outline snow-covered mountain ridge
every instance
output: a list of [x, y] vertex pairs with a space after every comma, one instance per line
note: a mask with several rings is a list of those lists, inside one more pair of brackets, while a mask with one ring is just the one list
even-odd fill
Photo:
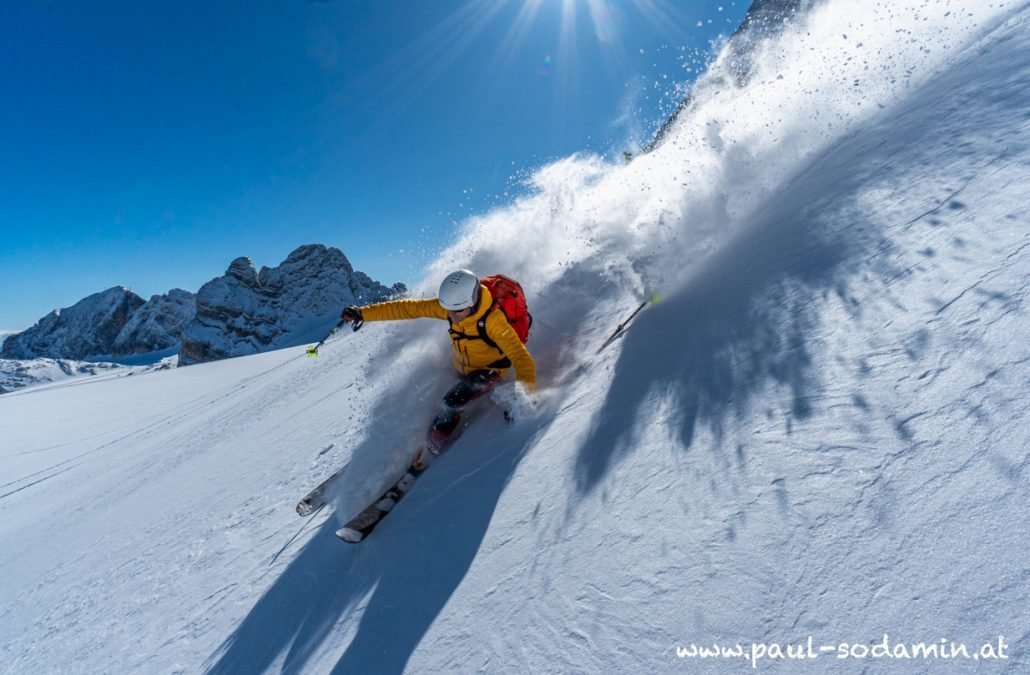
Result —
[[[370, 302], [403, 293], [406, 289], [399, 283], [389, 289], [353, 268], [340, 249], [318, 245], [304, 245], [293, 251], [279, 267], [256, 270], [248, 257], [234, 259], [225, 275], [208, 282], [197, 295], [177, 288], [146, 301], [128, 289], [119, 286], [87, 297], [69, 308], [54, 310], [28, 330], [7, 336], [0, 354], [4, 359], [23, 361], [40, 358], [59, 360], [135, 362], [160, 360], [176, 350], [183, 365], [289, 346], [321, 337], [345, 304]], [[24, 370], [23, 365], [7, 364], [6, 371]], [[42, 364], [35, 370], [50, 372], [52, 364]], [[74, 367], [74, 372], [89, 373], [90, 368]], [[28, 381], [12, 377], [7, 384]]]
[[[58, 358], [84, 360], [103, 354], [114, 354], [117, 344], [128, 355], [138, 346], [131, 341], [132, 331], [124, 331], [132, 316], [148, 303], [126, 287], [115, 287], [88, 296], [71, 307], [56, 310], [45, 316], [30, 329], [8, 337], [4, 342], [0, 356], [6, 359]], [[166, 333], [156, 337], [160, 350], [174, 343], [174, 337]], [[161, 296], [155, 296], [150, 303], [162, 303]]]
[[[432, 321], [372, 325], [329, 341], [315, 360], [292, 348], [143, 376], [21, 391], [0, 397], [0, 566], [0, 663], [14, 672], [739, 672], [752, 666], [745, 658], [690, 658], [690, 644], [815, 645], [960, 642], [974, 649], [1004, 639], [1006, 659], [981, 660], [818, 655], [814, 662], [766, 655], [756, 666], [771, 672], [1025, 672], [1030, 664], [1030, 578], [1020, 542], [1030, 539], [1027, 290], [1030, 286], [1030, 230], [1025, 195], [1030, 179], [1030, 8], [1027, 4], [827, 2], [764, 49], [750, 83], [715, 94], [704, 87], [655, 150], [622, 167], [578, 156], [542, 168], [533, 178], [537, 193], [468, 222], [463, 235], [427, 273], [421, 292], [456, 264], [510, 273], [524, 283], [536, 321], [530, 344], [541, 374], [536, 409], [507, 427], [491, 403], [366, 543], [346, 548], [331, 532], [404, 464], [450, 381], [445, 329]], [[333, 508], [302, 522], [292, 508], [304, 491], [345, 463], [348, 469]], [[590, 355], [651, 290], [664, 295], [600, 356]]]
[[186, 365], [295, 345], [320, 339], [337, 320], [342, 307], [353, 304], [366, 304], [404, 293], [406, 289], [401, 283], [389, 288], [354, 270], [347, 258], [339, 249], [318, 245], [307, 245], [294, 250], [280, 266], [257, 271], [249, 258], [241, 257], [233, 261], [224, 275], [204, 285], [197, 294], [195, 317], [184, 327], [179, 355], [181, 364]]
[[112, 377], [121, 377], [171, 368], [175, 366], [177, 359], [174, 355], [148, 365], [124, 365], [106, 362], [81, 362], [69, 360], [40, 358], [24, 361], [18, 360], [0, 359], [0, 395], [19, 389], [57, 382], [63, 382], [70, 379], [87, 377], [91, 378], [103, 376]]

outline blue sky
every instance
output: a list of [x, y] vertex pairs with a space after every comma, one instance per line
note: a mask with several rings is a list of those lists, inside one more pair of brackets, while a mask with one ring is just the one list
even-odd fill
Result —
[[378, 0], [175, 2], [54, 2], [3, 3], [0, 21], [0, 329], [25, 329], [49, 311], [115, 285], [125, 285], [145, 297], [177, 287], [195, 291], [241, 254], [273, 267], [301, 243], [323, 243], [341, 248], [357, 268], [386, 283], [412, 280], [454, 233], [453, 222], [508, 200], [521, 172], [582, 150], [613, 156], [645, 139], [673, 103], [673, 84], [691, 79], [716, 38], [734, 31], [746, 12], [747, 0]]

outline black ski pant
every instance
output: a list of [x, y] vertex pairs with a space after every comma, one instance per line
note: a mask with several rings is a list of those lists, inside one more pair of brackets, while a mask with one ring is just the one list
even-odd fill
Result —
[[443, 406], [433, 421], [429, 431], [429, 443], [437, 451], [445, 445], [447, 440], [459, 425], [462, 411], [468, 404], [492, 391], [501, 381], [499, 374], [492, 370], [485, 369], [474, 371], [460, 376], [459, 382], [448, 391], [443, 400]]

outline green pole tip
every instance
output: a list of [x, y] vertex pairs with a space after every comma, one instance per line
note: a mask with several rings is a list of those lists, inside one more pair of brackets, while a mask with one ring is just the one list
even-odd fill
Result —
[[662, 297], [658, 294], [652, 294], [649, 300], [651, 304], [656, 304], [661, 301]]

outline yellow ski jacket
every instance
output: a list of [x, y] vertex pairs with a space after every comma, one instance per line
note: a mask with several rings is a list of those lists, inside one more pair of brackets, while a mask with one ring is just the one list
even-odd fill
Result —
[[[503, 312], [498, 308], [491, 309], [494, 300], [487, 288], [480, 285], [480, 300], [474, 312], [468, 318], [449, 326], [453, 350], [452, 361], [455, 367], [464, 374], [483, 369], [495, 370], [503, 379], [511, 367], [515, 368], [516, 378], [532, 391], [536, 384], [536, 373], [535, 364], [530, 354], [508, 322]], [[363, 320], [367, 322], [424, 318], [448, 320], [447, 313], [436, 298], [420, 300], [395, 300], [360, 307]], [[480, 325], [496, 347], [480, 337]]]

